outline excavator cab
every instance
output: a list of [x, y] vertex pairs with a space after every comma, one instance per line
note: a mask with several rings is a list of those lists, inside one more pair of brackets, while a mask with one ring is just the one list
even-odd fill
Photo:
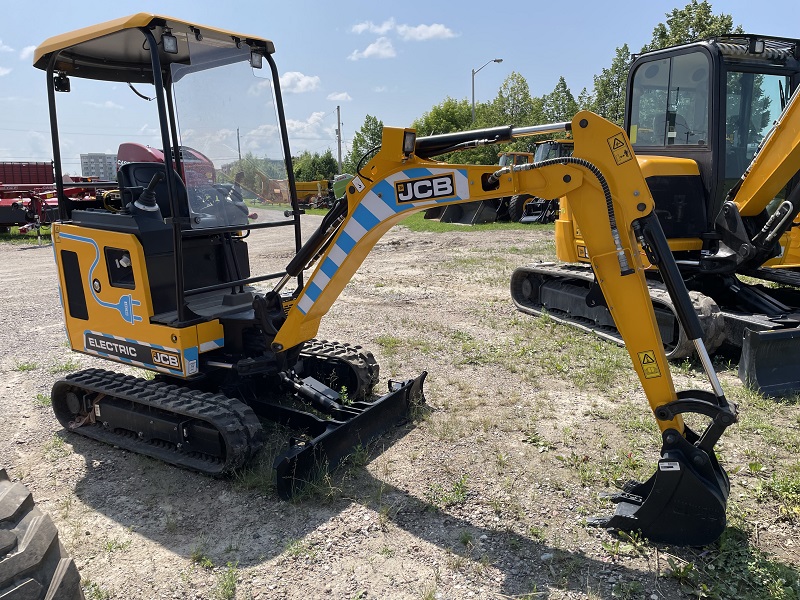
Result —
[[[710, 232], [726, 197], [751, 163], [759, 146], [783, 111], [800, 81], [799, 40], [758, 36], [726, 36], [651, 52], [636, 57], [630, 69], [625, 122], [625, 127], [637, 156], [665, 156], [688, 159], [697, 164], [705, 202], [694, 201], [694, 210], [678, 203], [679, 190], [672, 195], [663, 191], [660, 199], [662, 222], [667, 215], [675, 228], [673, 238], [696, 238], [698, 228]], [[783, 199], [792, 188], [789, 182], [775, 197]]]

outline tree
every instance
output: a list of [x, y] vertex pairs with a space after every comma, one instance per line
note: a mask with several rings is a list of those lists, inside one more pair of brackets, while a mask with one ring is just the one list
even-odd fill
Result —
[[466, 130], [471, 128], [471, 107], [466, 99], [458, 100], [448, 97], [441, 103], [434, 106], [420, 118], [415, 120], [412, 125], [417, 131], [419, 137]]
[[628, 73], [631, 62], [631, 56], [628, 44], [616, 48], [616, 54], [609, 68], [604, 68], [600, 75], [594, 76], [594, 92], [591, 104], [592, 111], [621, 126], [623, 124], [625, 105], [625, 93]]
[[553, 92], [542, 97], [542, 115], [544, 122], [553, 123], [558, 122], [571, 121], [573, 117], [578, 111], [578, 105], [573, 95], [569, 89], [563, 76], [561, 76], [554, 89]]
[[383, 126], [383, 122], [368, 114], [365, 118], [365, 120], [359, 131], [354, 134], [351, 149], [343, 161], [343, 170], [354, 175], [357, 171], [357, 167], [363, 156], [381, 144]]
[[694, 41], [713, 36], [728, 34], [734, 32], [741, 33], [742, 29], [738, 25], [734, 31], [732, 15], [727, 14], [713, 15], [711, 3], [706, 0], [700, 1], [692, 0], [682, 9], [673, 9], [670, 13], [666, 13], [666, 23], [660, 23], [654, 28], [651, 42], [642, 48], [643, 52]]
[[299, 157], [293, 159], [293, 167], [296, 181], [314, 181], [331, 179], [337, 174], [338, 168], [338, 164], [329, 148], [325, 153], [321, 155], [317, 153], [312, 154], [308, 151], [303, 152]]
[[516, 127], [534, 124], [533, 122], [537, 116], [536, 104], [531, 96], [529, 86], [526, 79], [520, 74], [513, 71], [503, 82], [496, 98], [492, 103], [490, 117], [498, 125], [511, 125]]

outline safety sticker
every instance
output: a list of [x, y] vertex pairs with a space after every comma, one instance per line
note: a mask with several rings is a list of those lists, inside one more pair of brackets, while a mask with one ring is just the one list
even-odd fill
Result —
[[659, 471], [680, 471], [681, 469], [680, 463], [677, 461], [660, 461], [659, 464]]
[[361, 192], [365, 189], [365, 186], [360, 177], [356, 177], [352, 179], [351, 184], [355, 187], [356, 191], [360, 193]]
[[607, 139], [607, 141], [613, 155], [616, 163], [620, 165], [632, 159], [633, 155], [625, 139], [624, 134], [620, 133]]
[[646, 379], [661, 377], [660, 369], [656, 360], [655, 353], [654, 351], [646, 351], [637, 353], [643, 370], [644, 375]]

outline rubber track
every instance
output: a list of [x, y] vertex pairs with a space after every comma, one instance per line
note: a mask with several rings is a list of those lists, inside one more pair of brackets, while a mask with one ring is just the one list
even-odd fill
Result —
[[747, 275], [781, 284], [800, 288], [800, 272], [795, 270], [770, 268], [760, 268], [760, 269], [749, 271], [745, 273]]
[[[61, 424], [70, 431], [164, 461], [171, 464], [210, 475], [221, 475], [229, 473], [244, 465], [263, 445], [265, 437], [261, 424], [252, 409], [241, 401], [218, 394], [197, 391], [189, 388], [163, 382], [153, 382], [118, 373], [97, 369], [88, 369], [68, 376], [55, 384], [53, 390], [53, 407], [70, 391], [100, 393], [207, 423], [219, 431], [223, 437], [227, 455], [224, 460], [194, 452], [178, 449], [174, 445], [156, 440], [149, 441], [141, 439], [131, 432], [119, 433], [103, 427], [100, 423], [87, 423], [73, 430], [60, 418]], [[100, 405], [102, 416], [102, 399]]]
[[344, 365], [348, 367], [356, 378], [358, 383], [358, 390], [349, 390], [351, 397], [361, 399], [369, 396], [372, 390], [379, 380], [379, 366], [372, 353], [364, 350], [361, 346], [326, 340], [312, 339], [305, 343], [299, 357], [304, 360], [320, 361], [320, 363], [334, 366], [338, 368]]
[[5, 470], [0, 468], [0, 598], [27, 600], [80, 600], [84, 599], [80, 584], [80, 577], [74, 562], [68, 555], [58, 538], [58, 533], [53, 521], [36, 506], [31, 494], [23, 484], [10, 482]]
[[[519, 285], [515, 286], [513, 282], [521, 280], [519, 273], [530, 273], [545, 274], [555, 279], [572, 279], [591, 284], [594, 280], [593, 272], [588, 266], [576, 265], [558, 265], [550, 263], [517, 268], [512, 276], [512, 297], [518, 309], [529, 314], [540, 315], [546, 313], [556, 321], [590, 332], [620, 345], [625, 344], [616, 328], [595, 325], [593, 321], [581, 317], [577, 317], [556, 308], [544, 307], [526, 298], [517, 297], [514, 292], [520, 289]], [[704, 342], [709, 353], [713, 353], [726, 339], [724, 317], [712, 299], [696, 291], [690, 291], [689, 295], [701, 325]], [[682, 327], [680, 327], [679, 339], [671, 349], [665, 349], [668, 360], [680, 360], [691, 355], [694, 350], [694, 345], [687, 337]], [[675, 315], [674, 305], [663, 283], [647, 280], [651, 299], [663, 308], [667, 308]]]

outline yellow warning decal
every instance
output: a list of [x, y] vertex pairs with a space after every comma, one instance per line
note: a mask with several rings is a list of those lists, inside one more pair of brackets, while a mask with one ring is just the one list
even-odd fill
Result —
[[611, 137], [607, 141], [613, 155], [616, 163], [620, 165], [632, 159], [633, 158], [633, 154], [628, 145], [623, 134], [621, 133]]
[[654, 351], [638, 352], [638, 356], [644, 375], [646, 379], [661, 377], [660, 369], [656, 360], [655, 353]]

